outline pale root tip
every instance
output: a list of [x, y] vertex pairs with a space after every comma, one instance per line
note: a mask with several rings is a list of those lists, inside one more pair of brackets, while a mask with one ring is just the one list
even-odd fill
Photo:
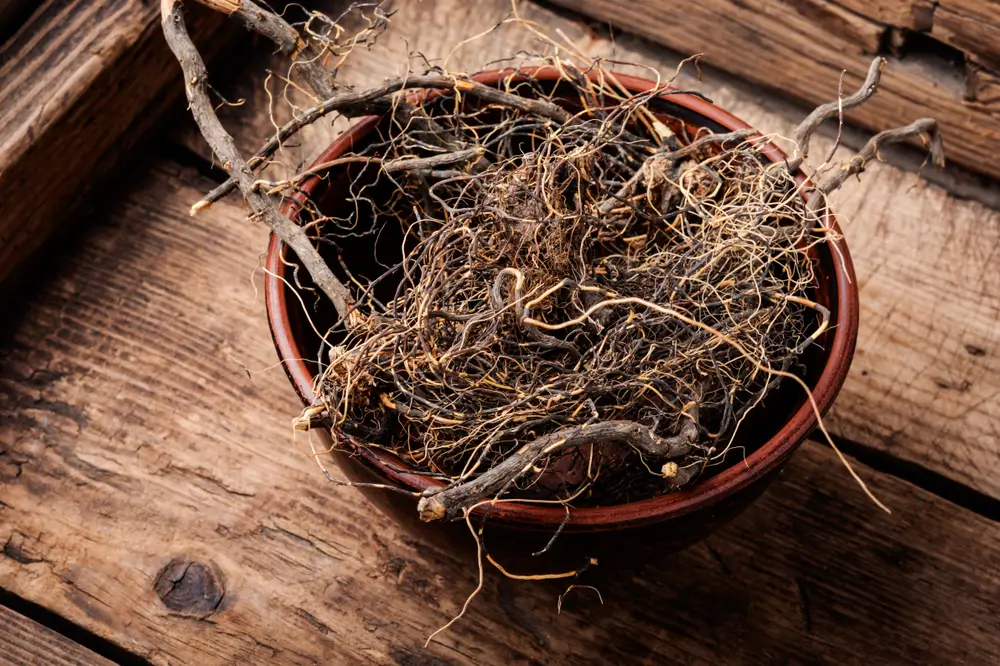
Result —
[[443, 504], [436, 497], [424, 497], [419, 500], [418, 505], [418, 512], [421, 520], [425, 522], [429, 522], [443, 518], [446, 512]]
[[189, 211], [190, 216], [195, 216], [204, 209], [209, 207], [212, 205], [210, 201], [203, 199], [192, 205]]

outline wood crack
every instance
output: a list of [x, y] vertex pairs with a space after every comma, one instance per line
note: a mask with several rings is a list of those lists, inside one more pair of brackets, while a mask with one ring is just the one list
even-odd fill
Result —
[[17, 532], [13, 532], [5, 543], [2, 551], [4, 556], [21, 564], [27, 565], [45, 562], [47, 561], [43, 557], [31, 555], [25, 548], [24, 543], [25, 537]]
[[974, 513], [994, 521], [1000, 522], [1000, 499], [988, 495], [963, 482], [951, 478], [920, 464], [861, 443], [834, 436], [834, 443], [846, 454], [866, 465], [885, 474], [896, 477]]

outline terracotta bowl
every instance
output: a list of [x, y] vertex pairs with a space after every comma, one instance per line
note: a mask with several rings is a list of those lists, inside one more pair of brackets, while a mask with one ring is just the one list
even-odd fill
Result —
[[[755, 422], [746, 428], [738, 455], [685, 491], [618, 505], [570, 510], [570, 519], [548, 552], [536, 557], [567, 517], [563, 507], [506, 502], [476, 510], [475, 523], [484, 525], [484, 543], [489, 552], [512, 571], [548, 571], [579, 567], [587, 558], [596, 557], [603, 567], [643, 563], [697, 542], [745, 509], [776, 477], [789, 457], [818, 424], [801, 390], [787, 383], [754, 413]], [[858, 326], [858, 294], [848, 247], [841, 240], [819, 245], [816, 255], [818, 282], [813, 298], [831, 309], [832, 319], [829, 332], [804, 360], [807, 381], [822, 413], [829, 409], [848, 372], [854, 352]], [[308, 323], [301, 304], [283, 281], [291, 276], [295, 258], [272, 234], [266, 258], [267, 274], [265, 289], [268, 317], [276, 349], [288, 376], [305, 405], [313, 404], [312, 383], [317, 370], [318, 340]], [[438, 482], [407, 472], [407, 464], [383, 451], [349, 451], [341, 448], [331, 454], [346, 477], [356, 481], [385, 483], [421, 491]], [[474, 545], [465, 523], [422, 523], [417, 516], [416, 499], [397, 493], [372, 490], [363, 492], [373, 504], [423, 538], [449, 546], [464, 548]], [[667, 122], [723, 132], [749, 127], [746, 123], [696, 95], [673, 94], [654, 99], [651, 106]], [[315, 162], [328, 162], [378, 136], [383, 118], [365, 117], [338, 138]], [[514, 84], [530, 78], [557, 87], [560, 73], [548, 67], [488, 71], [475, 77], [487, 85]], [[347, 181], [330, 172], [326, 178], [311, 177], [301, 184], [302, 191], [321, 201], [344, 201]], [[655, 88], [651, 81], [619, 74], [620, 81], [634, 93]], [[343, 256], [357, 265], [365, 260], [365, 249], [343, 248]], [[786, 157], [778, 147], [768, 143], [763, 153], [776, 163]], [[333, 448], [329, 432], [315, 432], [327, 448]], [[300, 211], [295, 200], [285, 210], [293, 219]], [[322, 320], [324, 313], [310, 312], [313, 321]], [[827, 220], [827, 226], [836, 228], [835, 220]]]

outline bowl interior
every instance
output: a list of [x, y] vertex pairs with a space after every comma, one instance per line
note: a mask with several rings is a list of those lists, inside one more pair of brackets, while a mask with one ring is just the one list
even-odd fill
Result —
[[[741, 488], [780, 465], [816, 424], [815, 414], [799, 386], [784, 382], [761, 406], [751, 412], [723, 463], [713, 467], [690, 489], [615, 506], [574, 508], [573, 525], [596, 525], [634, 521], [646, 522], [684, 513], [713, 502]], [[336, 321], [330, 304], [307, 291], [312, 284], [292, 253], [272, 236], [267, 258], [266, 298], [272, 334], [287, 373], [305, 403], [312, 402], [312, 383], [329, 348], [314, 331], [325, 331]], [[849, 368], [857, 326], [857, 300], [849, 254], [842, 242], [820, 245], [815, 257], [818, 280], [813, 298], [831, 309], [831, 329], [803, 355], [797, 372], [811, 388], [821, 412], [827, 411]], [[400, 229], [388, 225], [376, 234], [361, 235], [339, 242], [339, 248], [320, 247], [330, 266], [344, 278], [341, 262], [359, 279], [374, 279], [402, 257], [404, 237]], [[302, 182], [301, 187], [324, 214], [343, 214], [352, 208], [365, 205], [349, 196], [362, 183], [368, 184], [367, 197], [390, 196], [391, 184], [356, 165], [345, 165]], [[677, 94], [652, 99], [651, 107], [675, 132], [692, 134], [700, 129], [721, 132], [744, 128], [748, 125], [695, 95]], [[550, 68], [487, 72], [476, 77], [482, 82], [492, 84], [501, 81], [524, 94], [546, 93], [559, 100], [558, 73]], [[386, 120], [370, 116], [356, 124], [315, 160], [319, 164], [379, 141], [387, 130]], [[490, 507], [490, 520], [509, 520], [558, 526], [566, 516], [563, 507], [510, 502]], [[390, 482], [422, 490], [435, 483], [426, 477], [406, 473], [406, 463], [386, 451], [359, 452], [364, 461]], [[650, 90], [654, 82], [618, 75], [624, 85], [634, 91]], [[382, 301], [391, 299], [396, 286], [387, 280], [375, 287], [375, 293]], [[304, 194], [285, 207], [288, 215], [305, 217], [300, 205]], [[764, 152], [775, 162], [783, 161], [785, 154], [771, 144]], [[300, 301], [290, 284], [307, 295]], [[439, 95], [438, 104], [449, 96]]]

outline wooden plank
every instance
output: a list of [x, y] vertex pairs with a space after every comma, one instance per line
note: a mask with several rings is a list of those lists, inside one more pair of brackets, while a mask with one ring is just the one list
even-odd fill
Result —
[[[109, 173], [182, 92], [180, 72], [159, 32], [159, 4], [142, 0], [108, 2], [101, 0], [46, 0], [12, 39], [0, 46], [0, 201], [5, 202], [0, 212], [0, 283], [4, 280], [67, 219], [93, 184]], [[193, 22], [193, 30], [209, 56], [226, 43], [220, 32], [226, 21], [214, 13], [201, 10]]]
[[0, 560], [0, 585], [157, 664], [292, 663], [464, 664], [597, 663], [716, 663], [721, 658], [734, 663], [944, 663], [1000, 660], [1000, 525], [863, 466], [859, 471], [896, 513], [887, 517], [867, 500], [827, 448], [807, 443], [769, 493], [740, 519], [705, 543], [635, 573], [607, 573], [593, 581], [605, 596], [603, 607], [588, 590], [575, 590], [556, 614], [558, 586], [500, 583], [493, 575], [467, 618], [425, 651], [426, 636], [457, 612], [474, 584], [474, 568], [403, 533], [352, 491], [330, 486], [291, 440], [289, 421], [299, 408], [274, 356], [252, 270], [267, 238], [236, 204], [220, 203], [197, 219], [187, 217], [187, 206], [212, 184], [187, 169], [162, 161], [148, 165], [107, 217], [96, 218], [29, 302], [0, 351], [0, 542], [9, 544]]
[[1000, 0], [940, 0], [935, 8], [931, 35], [967, 53], [975, 61], [995, 72], [1000, 70]]
[[[1000, 71], [1000, 0], [873, 0], [835, 0], [835, 4], [853, 13], [859, 21], [868, 21], [894, 30], [893, 38], [903, 46], [911, 36], [909, 32], [925, 33], [935, 40], [959, 50], [970, 60], [995, 71]], [[821, 21], [823, 27], [829, 29], [829, 21]]]
[[969, 67], [968, 76], [968, 84], [966, 95], [969, 100], [980, 101], [987, 104], [1000, 102], [1000, 76], [988, 72], [977, 66], [973, 65]]
[[[745, 0], [738, 3], [719, 0], [682, 4], [667, 0], [636, 0], [624, 3], [613, 0], [554, 0], [557, 4], [610, 23], [687, 54], [705, 53], [705, 64], [716, 66], [784, 94], [815, 104], [830, 100], [831, 85], [846, 68], [845, 87], [852, 89], [859, 85], [875, 50], [871, 47], [875, 37], [887, 27], [850, 12], [854, 20], [847, 22], [839, 5], [828, 0]], [[914, 53], [902, 59], [891, 58], [879, 93], [866, 105], [849, 113], [847, 121], [872, 130], [929, 115], [940, 120], [949, 158], [973, 170], [1000, 177], [1000, 164], [992, 157], [1000, 148], [1000, 108], [996, 104], [968, 103], [962, 95], [966, 87], [963, 68], [926, 54]], [[867, 32], [860, 29], [859, 22], [870, 24]]]
[[837, 4], [857, 14], [886, 25], [918, 31], [925, 31], [930, 29], [933, 21], [933, 14], [938, 3], [928, 0], [837, 0]]
[[5, 607], [0, 606], [0, 663], [16, 666], [111, 666], [111, 662], [71, 640]]
[[[861, 329], [855, 365], [827, 423], [837, 434], [918, 463], [1000, 498], [1000, 399], [1000, 330], [994, 325], [1000, 313], [1000, 213], [975, 202], [959, 199], [915, 175], [887, 165], [876, 165], [858, 182], [849, 182], [835, 199], [854, 258], [861, 289]], [[477, 3], [474, 8], [458, 1], [400, 3], [394, 27], [382, 37], [378, 49], [357, 53], [341, 69], [342, 80], [362, 85], [401, 73], [410, 53], [419, 52], [432, 59], [446, 57], [456, 43], [487, 30], [505, 17], [510, 9], [504, 0]], [[679, 83], [685, 87], [696, 87], [760, 130], [790, 137], [806, 111], [764, 95], [757, 87], [712, 72], [700, 83], [688, 76]], [[678, 55], [627, 36], [619, 36], [614, 44], [575, 23], [529, 3], [521, 6], [522, 15], [554, 31], [562, 31], [588, 53], [632, 61], [669, 73], [677, 67]], [[229, 83], [233, 96], [249, 99], [230, 125], [244, 149], [250, 152], [273, 131], [272, 116], [281, 122], [286, 109], [277, 105], [269, 112], [262, 84], [264, 68], [279, 70], [280, 60], [265, 60], [249, 65], [243, 78]], [[473, 68], [519, 49], [538, 51], [542, 46], [523, 31], [509, 25], [454, 52], [451, 64]], [[345, 123], [325, 123], [311, 129], [277, 156], [282, 169], [271, 177], [284, 178], [330, 143]], [[203, 141], [188, 124], [176, 139], [207, 157]], [[978, 94], [987, 99], [1000, 99], [985, 73]], [[813, 155], [826, 155], [833, 148], [831, 138], [817, 137]], [[836, 75], [827, 81], [829, 91], [836, 89]], [[849, 151], [841, 149], [837, 157], [846, 158]]]

